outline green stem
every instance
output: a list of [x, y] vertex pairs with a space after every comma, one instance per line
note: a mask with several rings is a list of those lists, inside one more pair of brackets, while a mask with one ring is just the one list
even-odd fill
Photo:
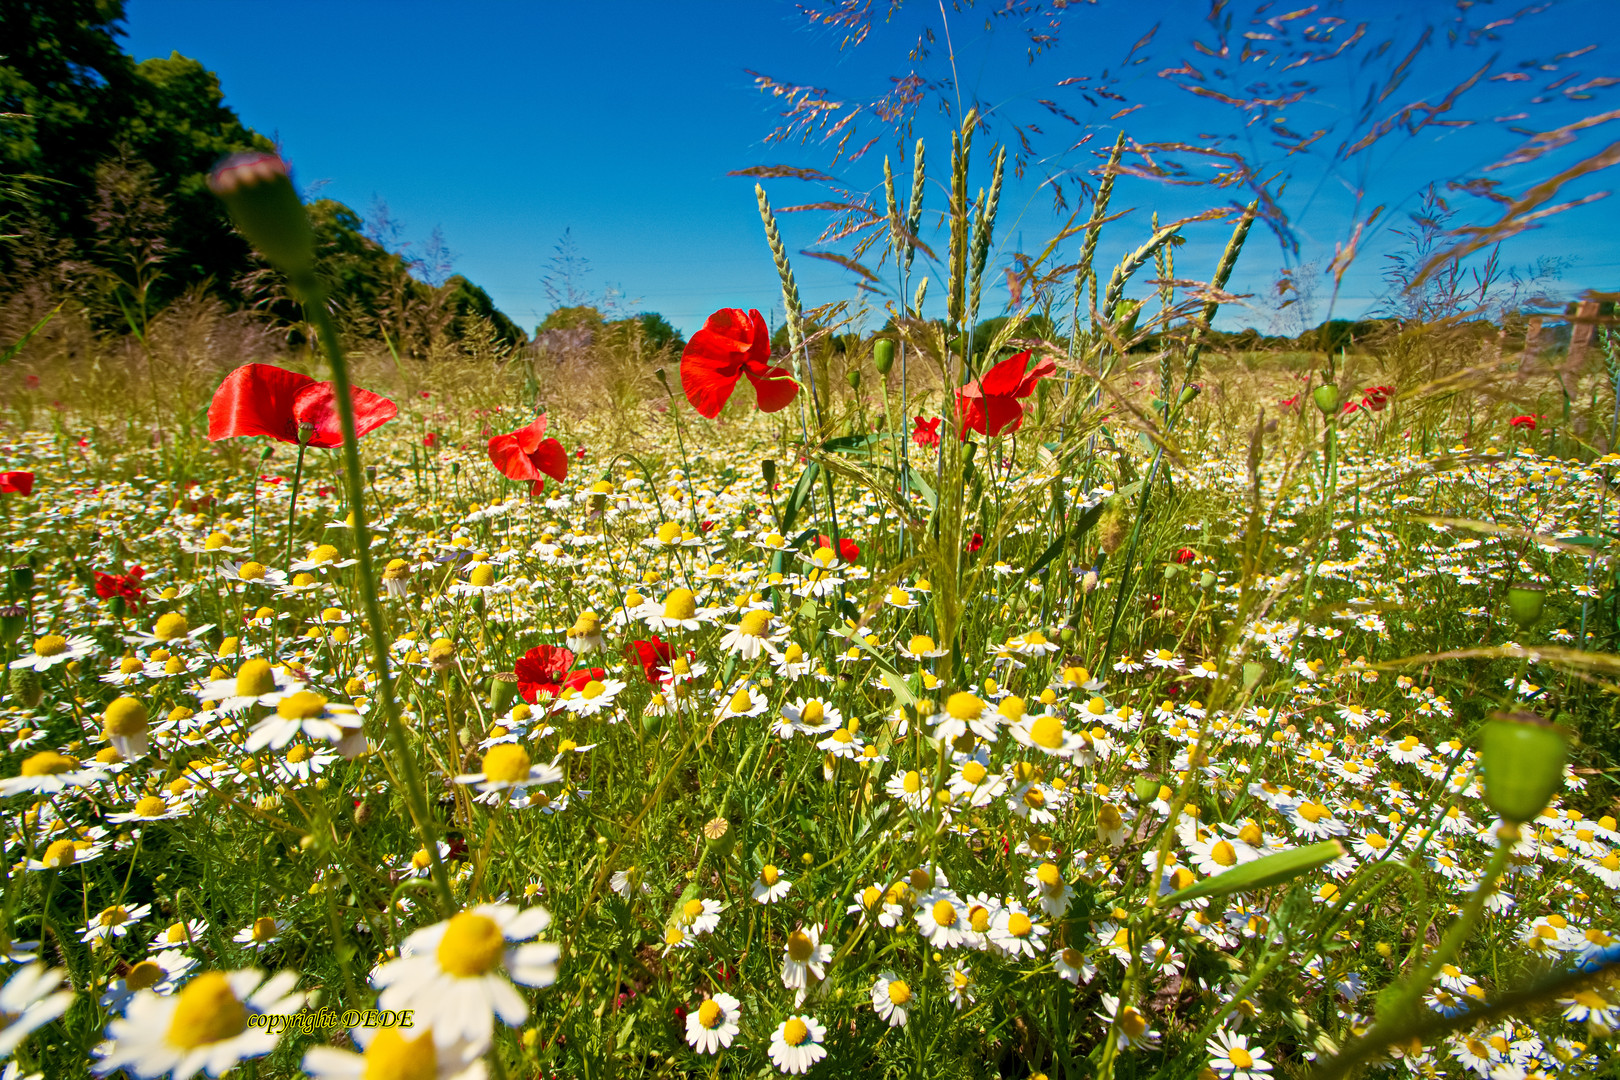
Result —
[[387, 728], [398, 762], [411, 815], [430, 858], [430, 869], [447, 914], [456, 908], [448, 877], [438, 853], [437, 841], [417, 765], [409, 747], [400, 718], [389, 666], [389, 644], [377, 595], [370, 549], [370, 536], [364, 504], [364, 477], [359, 458], [353, 402], [346, 362], [335, 328], [324, 306], [324, 294], [317, 282], [310, 278], [294, 283], [306, 300], [306, 314], [316, 327], [332, 368], [334, 390], [343, 438], [343, 457], [357, 551], [359, 580]]
[[305, 452], [307, 448], [307, 435], [306, 437], [300, 425], [298, 450], [291, 490], [285, 541], [285, 566], [290, 567], [292, 560], [293, 531]]

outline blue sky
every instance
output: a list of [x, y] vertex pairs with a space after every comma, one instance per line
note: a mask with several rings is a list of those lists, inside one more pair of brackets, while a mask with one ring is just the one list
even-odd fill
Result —
[[[551, 306], [541, 281], [565, 228], [591, 270], [578, 284], [592, 293], [617, 288], [631, 310], [657, 310], [689, 334], [718, 306], [758, 307], [780, 319], [780, 295], [748, 180], [728, 171], [775, 163], [822, 168], [856, 190], [878, 190], [883, 152], [899, 153], [892, 137], [855, 162], [835, 162], [829, 146], [767, 143], [781, 102], [756, 90], [749, 69], [854, 97], [878, 93], [907, 68], [906, 52], [926, 24], [937, 36], [920, 70], [934, 78], [956, 70], [962, 87], [991, 105], [1002, 138], [1009, 122], [1037, 122], [1045, 134], [1031, 139], [1049, 172], [1088, 167], [1121, 128], [1144, 143], [1229, 131], [1290, 179], [1282, 201], [1299, 235], [1297, 256], [1257, 229], [1230, 288], [1256, 295], [1252, 308], [1229, 307], [1221, 324], [1268, 326], [1272, 281], [1286, 263], [1326, 266], [1374, 204], [1387, 208], [1365, 235], [1332, 314], [1355, 317], [1384, 297], [1381, 254], [1401, 244], [1392, 233], [1428, 182], [1470, 175], [1524, 140], [1489, 118], [1524, 111], [1538, 130], [1619, 107], [1620, 88], [1593, 88], [1589, 100], [1568, 100], [1568, 88], [1615, 72], [1620, 46], [1600, 40], [1613, 0], [1563, 0], [1501, 41], [1447, 42], [1444, 21], [1455, 9], [1439, 0], [1367, 0], [1324, 6], [1398, 43], [1366, 66], [1321, 66], [1322, 92], [1283, 111], [1295, 131], [1345, 123], [1375, 79], [1392, 69], [1428, 21], [1440, 29], [1374, 119], [1411, 100], [1440, 101], [1451, 86], [1494, 56], [1498, 74], [1526, 56], [1528, 77], [1484, 82], [1453, 115], [1483, 115], [1484, 123], [1386, 139], [1347, 166], [1325, 167], [1322, 154], [1285, 156], [1229, 108], [1177, 89], [1159, 73], [1190, 58], [1207, 77], [1219, 63], [1191, 48], [1194, 35], [1210, 41], [1203, 0], [1174, 0], [1070, 10], [1055, 46], [1030, 63], [1015, 28], [984, 29], [991, 3], [950, 15], [947, 51], [937, 4], [910, 3], [858, 48], [840, 51], [838, 29], [808, 26], [786, 0], [564, 4], [490, 0], [305, 3], [294, 0], [129, 0], [126, 47], [138, 59], [179, 51], [218, 72], [228, 102], [250, 126], [279, 139], [301, 182], [368, 214], [380, 196], [418, 249], [437, 225], [457, 258], [454, 269], [486, 288], [507, 314], [531, 329]], [[1576, 259], [1562, 288], [1613, 288], [1620, 275], [1620, 203], [1608, 198], [1561, 215], [1503, 248], [1506, 262], [1523, 265], [1547, 253]], [[1241, 193], [1124, 178], [1113, 208], [1132, 212], [1107, 228], [1097, 263], [1103, 269], [1148, 235], [1151, 211], [1168, 220], [1241, 197]], [[1061, 224], [1036, 167], [1006, 185], [991, 264], [1005, 266], [1015, 250], [1037, 251]], [[1537, 162], [1493, 173], [1513, 195], [1617, 138], [1603, 126]], [[795, 254], [796, 271], [807, 305], [860, 297], [850, 272]], [[931, 184], [924, 207], [942, 208], [950, 123], [930, 102], [913, 132], [927, 139]], [[1230, 226], [1190, 226], [1176, 276], [1207, 279]], [[1119, 102], [1080, 99], [1085, 83], [1052, 89], [1060, 78], [1099, 75], [1105, 67], [1136, 111], [1118, 119]], [[812, 212], [782, 217], [789, 252], [812, 246], [827, 216]], [[777, 207], [831, 198], [814, 184], [772, 179], [765, 187]], [[1327, 317], [1332, 279], [1317, 273], [1315, 319]], [[1123, 63], [1133, 43], [1162, 19], [1139, 64]], [[1603, 172], [1569, 188], [1563, 198], [1604, 191]], [[980, 314], [998, 314], [1007, 299], [1002, 286], [988, 290]], [[1050, 99], [1086, 126], [1070, 126], [1037, 103]], [[980, 153], [969, 186], [988, 185], [989, 167]], [[1521, 7], [1483, 5], [1477, 25]], [[1482, 200], [1464, 201], [1469, 216], [1488, 216]], [[1597, 50], [1554, 60], [1593, 39]], [[929, 315], [943, 291], [935, 274]], [[1087, 130], [1091, 144], [1067, 150]]]

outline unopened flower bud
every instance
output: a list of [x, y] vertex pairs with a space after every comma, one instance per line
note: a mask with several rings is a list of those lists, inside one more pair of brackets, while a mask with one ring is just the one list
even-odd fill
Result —
[[852, 389], [859, 390], [861, 383], [861, 372], [859, 368], [850, 368], [846, 375], [846, 380]]
[[895, 353], [895, 342], [890, 339], [878, 339], [873, 346], [873, 364], [880, 375], [887, 375], [893, 365]]
[[16, 605], [0, 607], [0, 638], [8, 643], [16, 641], [26, 626], [27, 612], [24, 607]]
[[1211, 588], [1216, 584], [1217, 576], [1213, 570], [1204, 570], [1200, 577], [1200, 587], [1207, 590]]
[[1252, 661], [1244, 663], [1243, 670], [1243, 685], [1245, 690], [1249, 690], [1259, 683], [1264, 674], [1264, 668], [1261, 663]]
[[1324, 384], [1316, 388], [1313, 392], [1313, 400], [1319, 410], [1326, 416], [1332, 416], [1338, 409], [1340, 400], [1338, 387], [1333, 384]]
[[259, 252], [292, 279], [309, 278], [313, 270], [315, 249], [314, 234], [306, 212], [291, 182], [288, 166], [278, 155], [261, 152], [231, 154], [216, 165], [209, 178], [209, 187], [224, 203], [240, 231]]
[[1505, 821], [1516, 824], [1533, 820], [1546, 808], [1554, 794], [1562, 787], [1570, 739], [1569, 731], [1534, 714], [1522, 713], [1494, 713], [1481, 732], [1480, 759], [1487, 805]]
[[1133, 785], [1134, 794], [1139, 802], [1150, 802], [1157, 798], [1160, 788], [1158, 781], [1144, 776], [1136, 779]]
[[1178, 404], [1184, 407], [1196, 399], [1201, 393], [1201, 386], [1198, 384], [1190, 384], [1181, 390], [1178, 400]]
[[762, 461], [761, 465], [762, 477], [765, 485], [768, 490], [776, 483], [777, 467], [776, 462], [772, 459], [767, 458]]
[[1529, 629], [1539, 621], [1543, 612], [1545, 599], [1545, 589], [1539, 585], [1522, 583], [1509, 587], [1507, 599], [1511, 616], [1521, 629]]
[[1126, 515], [1125, 499], [1115, 496], [1110, 499], [1097, 525], [1099, 546], [1105, 554], [1113, 554], [1124, 543], [1128, 530]]
[[35, 579], [35, 573], [31, 566], [19, 565], [12, 568], [11, 577], [12, 583], [17, 590], [25, 596], [31, 593]]
[[9, 686], [13, 698], [27, 708], [31, 709], [38, 705], [42, 697], [43, 689], [40, 677], [36, 669], [30, 668], [12, 668], [9, 674]]

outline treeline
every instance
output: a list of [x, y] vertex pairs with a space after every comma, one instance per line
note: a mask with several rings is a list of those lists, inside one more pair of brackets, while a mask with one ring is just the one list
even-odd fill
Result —
[[[270, 139], [246, 126], [226, 103], [217, 77], [197, 60], [176, 55], [137, 62], [122, 49], [124, 0], [3, 0], [0, 11], [0, 220], [0, 305], [31, 310], [69, 298], [85, 306], [96, 329], [108, 332], [140, 331], [153, 316], [182, 295], [202, 293], [236, 310], [253, 309], [285, 323], [296, 339], [299, 314], [276, 275], [257, 259], [205, 186], [208, 171], [221, 156], [238, 151], [275, 149]], [[527, 333], [494, 306], [487, 292], [457, 274], [432, 284], [415, 274], [416, 264], [367, 235], [362, 216], [339, 202], [323, 199], [309, 205], [328, 276], [349, 333], [390, 342], [403, 352], [430, 353], [448, 341], [511, 349], [527, 343]]]

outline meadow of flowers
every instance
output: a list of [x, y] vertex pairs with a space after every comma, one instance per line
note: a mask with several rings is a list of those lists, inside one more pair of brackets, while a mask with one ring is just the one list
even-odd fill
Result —
[[1570, 451], [1531, 416], [1491, 415], [1466, 432], [1419, 389], [1311, 378], [1235, 423], [1196, 383], [1197, 361], [1132, 394], [1127, 366], [1099, 376], [1085, 352], [1044, 343], [925, 381], [926, 340], [902, 338], [918, 381], [895, 393], [894, 343], [871, 346], [867, 397], [811, 382], [795, 357], [773, 357], [759, 312], [723, 309], [691, 340], [646, 445], [613, 456], [596, 448], [609, 417], [569, 425], [511, 401], [356, 388], [324, 322], [284, 171], [263, 155], [215, 175], [246, 233], [309, 297], [332, 381], [258, 363], [222, 375], [184, 483], [174, 480], [176, 446], [80, 425], [65, 407], [50, 432], [7, 427], [0, 498], [9, 569], [0, 624], [8, 664], [0, 789], [6, 847], [0, 1040], [9, 1076], [517, 1077], [835, 1075], [1257, 1078], [1376, 1070], [1422, 1076], [1587, 1076], [1606, 1069], [1620, 1001], [1607, 975], [1620, 957], [1620, 844], [1609, 767], [1615, 456]]

